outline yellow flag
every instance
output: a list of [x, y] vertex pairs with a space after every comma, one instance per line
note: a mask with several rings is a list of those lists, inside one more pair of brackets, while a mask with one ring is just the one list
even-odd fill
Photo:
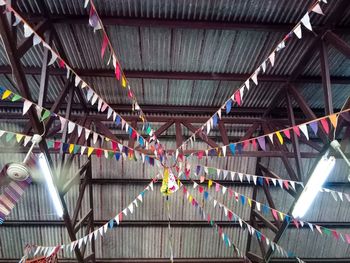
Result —
[[2, 96], [2, 100], [3, 100], [10, 96], [12, 93], [10, 90], [5, 90]]
[[20, 142], [23, 137], [23, 135], [21, 134], [16, 134], [16, 139], [18, 143]]
[[69, 149], [69, 153], [72, 153], [74, 149], [74, 144], [70, 144]]
[[252, 205], [252, 201], [249, 197], [248, 199], [248, 203], [251, 208]]
[[280, 219], [283, 220], [284, 220], [284, 216], [282, 212], [279, 212]]
[[189, 195], [188, 199], [191, 204], [193, 199], [192, 195]]
[[90, 156], [94, 150], [94, 148], [92, 147], [88, 147], [88, 157], [90, 157]]
[[208, 180], [208, 187], [210, 190], [211, 185], [212, 187], [213, 181], [212, 180]]
[[329, 116], [329, 118], [331, 122], [335, 129], [337, 125], [337, 115], [335, 114], [333, 114]]
[[125, 88], [126, 88], [126, 83], [127, 85], [126, 79], [123, 75], [122, 77], [122, 87]]
[[283, 138], [279, 131], [278, 132], [277, 130], [276, 135], [281, 145], [283, 145]]

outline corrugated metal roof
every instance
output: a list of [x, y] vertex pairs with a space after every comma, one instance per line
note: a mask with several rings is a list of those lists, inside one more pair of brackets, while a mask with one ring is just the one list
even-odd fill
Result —
[[[258, 31], [218, 30], [117, 26], [108, 25], [107, 30], [124, 69], [138, 71], [155, 71], [242, 74], [251, 73], [268, 54], [284, 34]], [[222, 0], [215, 1], [181, 0], [120, 1], [102, 0], [95, 1], [100, 15], [131, 18], [179, 19], [187, 21], [250, 22], [259, 23], [296, 23], [312, 1], [275, 1], [243, 0], [238, 1]], [[218, 107], [240, 86], [239, 82], [227, 81], [148, 79], [134, 78], [130, 83], [141, 105], [210, 106]], [[169, 257], [166, 227], [125, 227], [117, 228], [96, 243], [97, 258], [158, 258]], [[109, 69], [100, 58], [101, 37], [91, 29], [87, 24], [55, 24], [55, 28], [62, 43], [70, 64], [75, 68], [92, 70]], [[7, 227], [0, 227], [0, 258], [19, 258], [26, 243], [51, 245], [69, 241], [65, 227], [55, 226], [28, 227], [24, 226]], [[172, 228], [174, 239], [174, 257], [234, 257], [231, 250], [226, 249], [224, 244], [211, 228]], [[349, 254], [349, 248], [332, 240], [305, 230], [288, 229], [281, 242], [281, 246], [294, 252], [301, 257], [343, 257]], [[96, 220], [106, 220], [115, 216], [116, 212], [125, 207], [145, 187], [138, 184], [105, 184], [93, 186], [94, 204], [94, 216]], [[9, 219], [28, 220], [57, 220], [45, 186], [38, 183], [32, 185], [10, 215]], [[157, 172], [156, 168], [122, 159], [118, 162], [93, 156], [93, 178], [149, 179]], [[276, 55], [275, 68], [268, 67], [266, 74], [289, 76], [310, 44], [311, 36], [303, 30], [303, 39], [289, 41], [287, 47]], [[342, 221], [349, 217], [350, 209], [342, 202], [335, 203], [331, 195], [325, 193], [320, 195], [307, 215], [307, 220], [332, 221]], [[158, 184], [153, 191], [146, 195], [143, 204], [127, 220], [167, 220], [164, 199], [160, 197]], [[90, 76], [84, 78], [107, 102], [115, 104], [130, 104], [126, 91], [118, 88], [115, 78]], [[190, 161], [194, 165], [198, 163], [251, 174], [255, 173], [257, 158], [240, 157], [230, 158], [212, 158]], [[244, 98], [244, 107], [268, 107], [274, 95], [283, 86], [273, 83], [259, 83], [258, 87], [252, 87]], [[83, 1], [67, 1], [45, 0], [51, 15], [86, 15], [88, 11], [83, 8]], [[179, 192], [171, 196], [172, 220], [202, 220]], [[350, 76], [349, 60], [332, 47], [328, 48], [329, 63], [331, 76]], [[297, 87], [311, 108], [323, 109], [323, 93], [320, 84], [301, 84]], [[246, 221], [250, 216], [250, 209], [211, 189], [210, 193], [231, 208]], [[39, 45], [30, 49], [21, 60], [25, 67], [40, 67], [43, 48]], [[224, 227], [224, 231], [235, 241], [241, 251], [245, 252], [248, 232], [238, 228]], [[290, 196], [281, 190], [271, 188], [271, 193], [278, 209], [287, 213], [292, 201]], [[49, 76], [48, 101], [54, 102], [65, 82], [65, 76]], [[332, 85], [333, 107], [340, 108], [349, 94], [347, 85]], [[312, 25], [324, 25], [340, 0], [334, 0], [322, 6], [326, 16], [311, 15]], [[42, 14], [42, 0], [17, 1], [21, 12]], [[263, 158], [262, 162], [283, 178], [289, 178], [285, 169], [279, 158]], [[346, 183], [348, 172], [344, 162], [337, 160], [336, 168], [328, 180]], [[317, 53], [309, 62], [303, 74], [309, 76], [321, 76]], [[25, 122], [8, 120], [0, 123], [1, 130], [23, 131]], [[27, 79], [32, 96], [35, 101], [38, 97], [40, 77], [27, 75]], [[68, 208], [71, 213], [78, 197], [78, 186], [74, 186], [65, 196]], [[24, 154], [0, 154], [0, 167], [11, 161], [23, 161]], [[11, 75], [0, 75], [0, 85], [18, 92]], [[247, 125], [232, 126], [228, 130], [228, 136], [243, 136]], [[223, 213], [205, 204], [205, 209], [217, 220], [226, 220]], [[70, 177], [87, 158], [80, 157], [74, 159], [73, 168], [66, 172]], [[253, 187], [236, 186], [234, 190], [252, 198]], [[303, 159], [304, 181], [312, 165], [313, 159]], [[8, 65], [6, 51], [0, 46], [0, 66]], [[88, 211], [88, 192], [82, 201], [81, 216]], [[348, 9], [341, 21], [341, 25], [348, 26], [350, 21], [350, 13]], [[175, 148], [175, 141], [164, 141], [165, 147]], [[257, 200], [267, 203], [260, 188]], [[252, 248], [253, 252], [260, 253], [254, 237]], [[301, 151], [311, 152], [310, 147], [301, 144]], [[23, 28], [19, 27], [18, 41], [23, 38]], [[172, 126], [165, 134], [172, 135], [176, 132]], [[206, 148], [206, 144], [197, 142], [195, 147]], [[183, 135], [187, 136], [192, 133], [183, 127]], [[64, 252], [63, 257], [75, 257], [72, 253]], [[349, 35], [340, 35], [349, 44]], [[59, 160], [58, 155], [52, 155], [56, 165]], [[271, 231], [262, 229], [268, 236], [273, 237]], [[161, 123], [155, 123], [154, 127], [160, 127]], [[219, 137], [216, 129], [212, 134]], [[195, 196], [202, 201], [197, 191]], [[334, 189], [345, 192], [345, 188]]]

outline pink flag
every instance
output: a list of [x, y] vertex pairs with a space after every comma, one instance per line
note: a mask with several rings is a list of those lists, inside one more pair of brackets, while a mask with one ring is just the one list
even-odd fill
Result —
[[103, 58], [105, 53], [106, 48], [108, 44], [108, 39], [106, 35], [107, 34], [104, 34], [103, 39], [101, 51], [101, 58]]
[[298, 126], [295, 126], [294, 125], [293, 130], [297, 135], [299, 138], [300, 136], [300, 131]]
[[220, 186], [217, 182], [215, 187], [216, 191], [216, 192], [220, 191]]
[[240, 92], [238, 89], [234, 94], [235, 99], [238, 105], [240, 106], [241, 105], [241, 101]]
[[117, 62], [115, 69], [115, 75], [118, 81], [119, 79], [120, 81], [120, 68], [118, 63]]
[[287, 138], [290, 139], [290, 130], [288, 129], [283, 131]]
[[329, 132], [329, 126], [327, 120], [324, 118], [320, 120], [323, 128], [324, 128], [324, 129], [327, 135]]

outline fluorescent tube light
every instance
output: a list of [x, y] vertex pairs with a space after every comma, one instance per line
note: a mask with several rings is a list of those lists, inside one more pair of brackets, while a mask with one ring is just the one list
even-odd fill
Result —
[[57, 214], [60, 217], [64, 216], [63, 215], [63, 207], [57, 189], [54, 184], [53, 179], [53, 175], [50, 168], [47, 160], [45, 154], [41, 153], [38, 158], [41, 169], [43, 174], [52, 200]]
[[334, 167], [335, 163], [335, 159], [333, 156], [327, 157], [328, 151], [319, 161], [312, 174], [297, 202], [292, 212], [293, 217], [298, 218], [302, 218], [305, 214], [315, 199], [320, 189], [324, 183]]

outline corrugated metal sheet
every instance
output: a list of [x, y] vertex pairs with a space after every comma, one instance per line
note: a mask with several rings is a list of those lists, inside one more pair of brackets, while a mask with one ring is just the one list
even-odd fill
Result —
[[[217, 73], [251, 73], [282, 37], [283, 33], [274, 33], [255, 31], [174, 29], [141, 27], [108, 26], [107, 30], [124, 69], [132, 70]], [[99, 13], [106, 16], [193, 20], [204, 21], [274, 23], [296, 23], [312, 1], [275, 1], [243, 0], [233, 2], [228, 0], [212, 1], [181, 0], [121, 1], [104, 0], [96, 2]], [[131, 85], [141, 105], [148, 104], [186, 106], [220, 106], [239, 86], [240, 82], [193, 80], [131, 79]], [[114, 229], [97, 243], [97, 258], [130, 258], [169, 257], [166, 228], [156, 227], [123, 227]], [[71, 66], [81, 69], [104, 69], [108, 68], [100, 58], [101, 38], [86, 25], [70, 25], [56, 24], [55, 27]], [[0, 258], [19, 258], [26, 243], [52, 245], [68, 241], [66, 228], [57, 226], [28, 227], [24, 226], [0, 227]], [[173, 228], [175, 257], [234, 257], [231, 250], [225, 248], [224, 244], [211, 228], [178, 228]], [[305, 230], [288, 229], [280, 245], [302, 257], [328, 257], [347, 256], [350, 251], [347, 246]], [[144, 186], [129, 184], [107, 184], [93, 186], [95, 220], [105, 220], [114, 217], [116, 212], [128, 205]], [[23, 198], [8, 219], [30, 220], [48, 220], [57, 219], [44, 184], [37, 183], [30, 187]], [[150, 179], [158, 172], [156, 168], [126, 160], [114, 161], [93, 157], [93, 178]], [[286, 49], [277, 54], [275, 67], [267, 70], [266, 74], [289, 76], [310, 43], [310, 36], [303, 31], [303, 39], [289, 41]], [[350, 209], [342, 202], [334, 202], [331, 195], [322, 193], [307, 216], [307, 220], [340, 221], [350, 217]], [[126, 216], [128, 220], [167, 220], [164, 198], [160, 198], [159, 183], [152, 192], [147, 193], [141, 206], [131, 215]], [[85, 77], [86, 81], [109, 103], [130, 104], [125, 91], [118, 88], [115, 78], [95, 77]], [[198, 163], [219, 168], [254, 174], [257, 159], [244, 157], [226, 158], [212, 158], [191, 161], [192, 166]], [[243, 100], [245, 107], [268, 107], [275, 93], [282, 88], [279, 84], [259, 83], [258, 87], [252, 87]], [[200, 216], [183, 197], [179, 191], [171, 197], [172, 220], [201, 220]], [[87, 10], [83, 9], [83, 1], [66, 1], [46, 0], [50, 14], [87, 15]], [[331, 46], [328, 55], [332, 76], [350, 76], [349, 61]], [[299, 86], [303, 97], [312, 108], [323, 108], [323, 94], [320, 83]], [[250, 209], [211, 189], [210, 193], [247, 221], [250, 216]], [[25, 67], [41, 67], [42, 47], [38, 45], [30, 49], [21, 60]], [[235, 241], [241, 251], [245, 252], [248, 232], [237, 228], [225, 227], [224, 231]], [[292, 201], [291, 197], [280, 189], [271, 188], [271, 193], [279, 210], [287, 212]], [[65, 76], [49, 76], [48, 101], [54, 102], [65, 81]], [[349, 94], [347, 85], [332, 85], [333, 106], [340, 108]], [[41, 14], [42, 0], [17, 1], [21, 12]], [[287, 172], [278, 158], [265, 158], [261, 161], [283, 178], [288, 178]], [[348, 172], [344, 162], [337, 160], [336, 168], [330, 177], [331, 181], [346, 182]], [[328, 5], [322, 7], [327, 16], [311, 15], [313, 25], [325, 23], [339, 1], [330, 1]], [[318, 56], [314, 55], [303, 74], [310, 76], [320, 76]], [[22, 131], [26, 124], [22, 121], [10, 121], [0, 122], [0, 129]], [[65, 197], [71, 214], [78, 196], [78, 186], [74, 186]], [[24, 154], [0, 154], [0, 167], [11, 161], [23, 161]], [[39, 90], [39, 76], [26, 76], [35, 101]], [[11, 75], [0, 75], [0, 85], [18, 92]], [[226, 220], [222, 212], [204, 202], [206, 211], [216, 220]], [[231, 125], [228, 136], [243, 136], [246, 127]], [[85, 156], [74, 160], [73, 168], [67, 171], [68, 178], [85, 162]], [[252, 198], [253, 187], [237, 186], [234, 190]], [[313, 160], [303, 159], [304, 181], [311, 168]], [[6, 51], [0, 46], [0, 65], [8, 65]], [[88, 211], [88, 192], [82, 201], [81, 216]], [[347, 26], [350, 20], [350, 12], [348, 9], [340, 24]], [[175, 141], [165, 141], [164, 146], [175, 149]], [[258, 189], [258, 200], [266, 203], [262, 190]], [[257, 242], [253, 237], [253, 251], [259, 254]], [[23, 29], [19, 27], [18, 41], [23, 38]], [[165, 134], [172, 135], [176, 132], [172, 126]], [[301, 151], [311, 152], [310, 148], [302, 144]], [[197, 148], [206, 148], [205, 143], [196, 143]], [[194, 195], [202, 202], [203, 197], [196, 191]], [[63, 253], [63, 257], [74, 257], [73, 253]], [[340, 35], [346, 42], [350, 42], [349, 36]], [[192, 133], [182, 128], [184, 137]], [[272, 237], [270, 230], [262, 229], [264, 233]], [[58, 155], [53, 155], [54, 162], [58, 163]], [[345, 188], [334, 189], [345, 192]], [[212, 133], [215, 137], [218, 131]]]

